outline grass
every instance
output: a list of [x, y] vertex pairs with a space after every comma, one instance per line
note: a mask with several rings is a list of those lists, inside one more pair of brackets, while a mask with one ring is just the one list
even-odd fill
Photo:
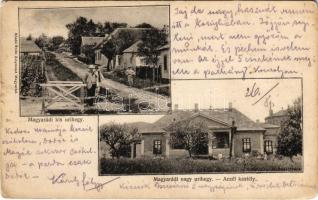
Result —
[[126, 158], [114, 159], [108, 159], [102, 158], [100, 164], [101, 174], [166, 174], [174, 173], [181, 174], [187, 173], [226, 172], [238, 172], [283, 171], [301, 171], [301, 159], [294, 162], [290, 161], [287, 157], [280, 160], [260, 160], [253, 158], [244, 159], [226, 160], [207, 160], [201, 159], [197, 160], [191, 159], [150, 159], [146, 158], [130, 159]]
[[61, 81], [81, 81], [81, 79], [74, 73], [70, 70], [64, 66], [56, 59], [54, 54], [50, 53], [47, 53], [46, 56], [46, 65], [48, 72], [52, 72], [53, 73], [51, 77], [51, 79], [54, 75], [54, 79]]

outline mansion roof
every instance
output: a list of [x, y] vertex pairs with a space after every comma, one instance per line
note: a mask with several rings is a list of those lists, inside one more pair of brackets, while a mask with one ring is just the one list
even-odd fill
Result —
[[229, 128], [232, 126], [232, 121], [235, 121], [235, 126], [237, 127], [237, 131], [265, 131], [265, 127], [260, 123], [255, 122], [242, 113], [236, 109], [232, 108], [233, 109], [221, 109], [201, 110], [197, 111], [191, 110], [182, 110], [174, 111], [169, 115], [165, 115], [155, 122], [154, 123], [138, 122], [128, 124], [138, 128], [141, 133], [163, 133], [168, 126], [175, 121], [180, 121], [184, 120], [198, 116], [204, 117], [213, 121], [221, 124]]

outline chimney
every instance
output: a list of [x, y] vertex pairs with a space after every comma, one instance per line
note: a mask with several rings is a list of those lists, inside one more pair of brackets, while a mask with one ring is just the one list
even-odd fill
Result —
[[232, 102], [229, 102], [228, 110], [231, 111], [232, 111], [233, 106], [232, 108]]
[[194, 111], [197, 112], [199, 111], [199, 107], [198, 103], [195, 103], [195, 106]]
[[178, 109], [178, 104], [175, 104], [174, 106], [174, 110], [177, 111]]
[[269, 107], [270, 105], [269, 112], [269, 116], [272, 116], [273, 115], [272, 104], [270, 100]]

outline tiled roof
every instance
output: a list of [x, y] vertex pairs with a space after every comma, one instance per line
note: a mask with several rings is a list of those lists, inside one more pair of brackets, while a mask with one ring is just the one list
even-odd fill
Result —
[[139, 44], [143, 43], [141, 42], [143, 41], [139, 40], [132, 45], [123, 51], [123, 53], [137, 53], [138, 52]]
[[162, 128], [158, 127], [151, 123], [141, 122], [137, 122], [133, 123], [130, 123], [127, 125], [138, 128], [138, 131], [141, 133], [161, 133], [165, 132]]
[[161, 50], [169, 49], [171, 47], [169, 46], [171, 45], [168, 44], [164, 45], [156, 49], [160, 51]]
[[266, 129], [267, 128], [280, 128], [280, 126], [272, 124], [266, 123], [260, 123], [261, 126]]
[[125, 31], [130, 33], [134, 39], [134, 41], [141, 39], [142, 33], [142, 31], [148, 30], [151, 28], [116, 28], [111, 34], [106, 37], [94, 47], [96, 48], [100, 48], [105, 44], [111, 39], [113, 38], [114, 39], [118, 38], [121, 34], [121, 33], [125, 32]]
[[87, 45], [94, 45], [98, 44], [106, 38], [104, 37], [90, 37], [82, 36], [81, 38], [82, 42], [81, 44], [82, 46]]
[[270, 116], [268, 116], [264, 119], [267, 119], [273, 117], [283, 117], [287, 116], [288, 112], [287, 109], [283, 109], [279, 111], [274, 113]]
[[195, 111], [191, 110], [185, 110], [175, 111], [170, 115], [166, 115], [164, 116], [154, 123], [155, 126], [160, 127], [163, 129], [171, 124], [174, 120], [177, 121], [184, 120], [198, 113], [204, 115], [202, 116], [207, 116], [227, 124], [229, 126], [231, 126], [233, 119], [234, 121], [238, 131], [249, 130], [256, 130], [263, 131], [265, 130], [260, 124], [253, 121], [239, 111], [233, 108], [232, 110], [225, 109], [200, 110], [196, 113]]
[[39, 53], [43, 51], [37, 46], [33, 40], [26, 40], [25, 38], [21, 38], [20, 41], [20, 52], [30, 53], [33, 52], [39, 52]]

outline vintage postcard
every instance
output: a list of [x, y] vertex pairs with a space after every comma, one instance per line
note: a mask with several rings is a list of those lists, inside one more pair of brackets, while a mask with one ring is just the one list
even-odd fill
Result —
[[0, 75], [1, 141], [0, 145], [1, 193], [4, 198], [74, 198], [149, 199], [153, 198], [172, 199], [310, 199], [318, 195], [317, 119], [318, 104], [317, 35], [318, 11], [316, 2], [306, 1], [212, 1], [208, 2], [180, 1], [10, 1], [2, 3], [0, 13]]

